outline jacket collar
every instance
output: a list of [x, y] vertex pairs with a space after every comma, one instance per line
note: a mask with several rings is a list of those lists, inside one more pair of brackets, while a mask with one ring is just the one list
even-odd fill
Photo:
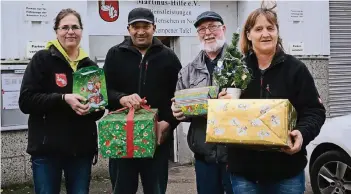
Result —
[[[272, 61], [270, 66], [267, 68], [270, 69], [280, 64], [285, 61], [286, 55], [283, 49], [278, 49], [275, 54]], [[245, 57], [245, 61], [246, 61], [248, 66], [255, 66], [253, 67], [258, 68], [258, 64], [257, 57], [253, 50], [251, 49], [250, 49], [247, 56]], [[255, 63], [252, 63], [253, 62]]]
[[[68, 64], [69, 64], [68, 62], [60, 51], [53, 45], [51, 45], [48, 49], [51, 55], [52, 56], [57, 57], [64, 61]], [[82, 66], [83, 63], [89, 60], [90, 61], [92, 61], [88, 58], [90, 57], [86, 57], [79, 61], [77, 68], [77, 69]]]
[[[127, 49], [131, 50], [136, 51], [138, 50], [135, 48], [133, 43], [131, 37], [127, 37], [118, 47]], [[163, 45], [163, 44], [158, 38], [154, 37], [153, 38], [152, 43], [149, 49], [155, 47], [162, 47]]]
[[[193, 65], [194, 63], [194, 68], [201, 70], [199, 69], [206, 69], [206, 67], [207, 69], [205, 60], [206, 54], [206, 52], [202, 50], [200, 52], [194, 60]], [[221, 54], [220, 59], [223, 59], [225, 52], [226, 49], [228, 45], [225, 43], [221, 49], [222, 49], [220, 53], [219, 52], [220, 56]]]

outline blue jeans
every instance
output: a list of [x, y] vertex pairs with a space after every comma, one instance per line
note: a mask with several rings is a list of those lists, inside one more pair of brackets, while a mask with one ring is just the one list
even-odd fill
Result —
[[125, 158], [119, 159], [109, 158], [109, 170], [113, 193], [116, 194], [134, 194], [137, 192], [139, 180], [138, 179], [140, 173], [140, 175], [144, 194], [166, 194], [167, 185], [168, 181], [168, 160], [170, 153], [170, 147], [171, 139], [169, 139], [165, 142], [157, 147], [153, 158]]
[[227, 194], [233, 194], [232, 188], [230, 180], [230, 174], [227, 170], [226, 165], [225, 163], [208, 163], [202, 160], [196, 160], [195, 163], [196, 181], [198, 194], [224, 194], [224, 192]]
[[57, 157], [35, 156], [31, 156], [33, 174], [35, 194], [59, 194], [61, 185], [62, 173], [64, 171], [66, 189], [68, 194], [88, 194], [91, 176], [91, 170], [93, 157]]
[[245, 179], [245, 178], [233, 175], [231, 177], [232, 184], [233, 190], [235, 194], [303, 194], [305, 190], [305, 175], [303, 170], [301, 173], [300, 173], [296, 176], [292, 178], [283, 180], [276, 182], [252, 182]]

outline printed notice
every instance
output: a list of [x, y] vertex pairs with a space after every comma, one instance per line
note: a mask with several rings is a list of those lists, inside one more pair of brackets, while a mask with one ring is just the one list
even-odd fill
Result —
[[289, 46], [289, 53], [292, 55], [304, 55], [304, 43], [300, 42], [301, 43], [290, 43]]
[[294, 22], [302, 22], [304, 17], [303, 10], [299, 9], [290, 9], [290, 20]]
[[27, 48], [26, 52], [27, 50], [26, 54], [27, 58], [32, 58], [34, 54], [40, 50], [45, 49], [46, 43], [47, 42], [28, 42], [27, 44]]
[[19, 91], [21, 86], [21, 83], [23, 78], [23, 74], [17, 74], [11, 73], [9, 74], [3, 74], [1, 75], [2, 79], [2, 91]]
[[3, 92], [2, 95], [3, 105], [2, 109], [19, 109], [18, 101], [19, 97], [19, 93], [21, 92], [17, 91], [12, 91], [10, 92]]
[[34, 2], [30, 2], [32, 3], [28, 3], [24, 8], [24, 11], [25, 21], [49, 21], [48, 10], [47, 6], [42, 3]]

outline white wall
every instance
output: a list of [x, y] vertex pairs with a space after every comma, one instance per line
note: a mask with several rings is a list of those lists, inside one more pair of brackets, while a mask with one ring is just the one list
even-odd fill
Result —
[[[87, 1], [70, 1], [68, 6], [68, 2], [60, 1], [45, 1], [41, 2], [48, 8], [48, 17], [49, 21], [45, 22], [29, 22], [24, 20], [25, 6], [29, 3], [33, 3], [33, 1], [1, 1], [1, 58], [18, 58], [23, 59], [26, 55], [26, 47], [28, 41], [47, 41], [57, 38], [53, 29], [55, 17], [60, 10], [68, 7], [74, 9], [80, 13], [81, 15], [84, 28], [88, 29], [89, 23], [87, 20]], [[89, 45], [88, 32], [83, 30], [83, 37], [81, 43], [82, 47], [89, 53]]]
[[237, 15], [237, 2], [235, 1], [213, 1], [210, 3], [211, 11], [215, 11], [216, 13], [220, 14], [223, 19], [227, 29], [226, 36], [227, 42], [230, 42], [232, 38], [232, 33], [236, 32], [238, 24]]
[[[283, 44], [286, 51], [290, 50], [289, 49], [289, 43], [294, 42], [303, 42], [304, 44], [305, 55], [329, 55], [330, 53], [329, 21], [329, 5], [328, 1], [278, 1], [277, 6], [278, 18], [280, 26], [280, 34], [283, 40]], [[240, 1], [238, 6], [239, 10], [239, 15], [238, 22], [241, 28], [242, 28], [246, 19], [250, 12], [260, 7], [261, 1]], [[303, 11], [303, 22], [297, 23], [293, 23], [290, 19], [290, 9], [298, 9]]]

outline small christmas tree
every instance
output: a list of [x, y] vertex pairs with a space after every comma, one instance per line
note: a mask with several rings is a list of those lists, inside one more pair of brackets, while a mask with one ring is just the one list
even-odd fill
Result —
[[252, 78], [250, 73], [245, 64], [243, 60], [243, 56], [239, 50], [237, 45], [239, 41], [239, 33], [233, 33], [232, 42], [227, 47], [224, 54], [224, 58], [218, 62], [217, 67], [216, 67], [213, 75], [214, 77], [214, 83], [221, 88], [238, 88], [242, 90], [246, 89]]

